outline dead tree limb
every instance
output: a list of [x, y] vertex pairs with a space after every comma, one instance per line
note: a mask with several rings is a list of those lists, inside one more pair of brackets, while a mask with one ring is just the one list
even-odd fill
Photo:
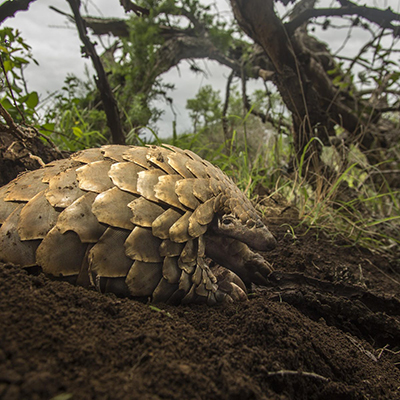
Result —
[[224, 134], [224, 138], [225, 142], [227, 142], [231, 139], [231, 135], [229, 131], [227, 113], [229, 105], [229, 101], [230, 95], [231, 86], [234, 75], [234, 71], [232, 71], [227, 79], [225, 96], [225, 100], [222, 112], [222, 125]]
[[87, 29], [79, 11], [80, 5], [80, 0], [67, 0], [72, 10], [81, 41], [84, 45], [83, 51], [86, 56], [90, 57], [97, 74], [97, 78], [95, 79], [98, 90], [99, 90], [105, 113], [107, 118], [107, 124], [111, 132], [113, 143], [120, 144], [125, 144], [125, 136], [123, 132], [118, 107], [110, 86], [103, 66], [99, 56], [97, 55], [94, 44], [90, 40], [87, 34]]

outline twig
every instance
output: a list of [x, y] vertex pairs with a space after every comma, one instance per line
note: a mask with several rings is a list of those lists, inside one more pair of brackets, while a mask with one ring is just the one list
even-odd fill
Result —
[[308, 377], [321, 380], [325, 382], [329, 382], [331, 380], [330, 379], [318, 374], [312, 372], [308, 372], [291, 370], [279, 370], [281, 371], [272, 372], [268, 372], [267, 375], [268, 377], [281, 376], [288, 376], [292, 375]]

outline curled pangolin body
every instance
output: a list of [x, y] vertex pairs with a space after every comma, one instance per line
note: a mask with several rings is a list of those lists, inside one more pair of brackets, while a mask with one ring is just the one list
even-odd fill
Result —
[[[222, 171], [192, 152], [167, 145], [163, 146], [134, 147], [115, 145], [109, 145], [76, 153], [68, 159], [53, 162], [38, 170], [22, 174], [0, 190], [0, 260], [24, 267], [39, 266], [46, 273], [84, 286], [93, 285], [101, 291], [148, 299], [153, 302], [181, 303], [202, 302], [212, 304], [229, 299], [233, 285], [244, 289], [243, 283], [263, 283], [270, 270], [266, 261], [247, 246], [260, 250], [266, 250], [274, 246], [275, 240], [260, 219], [250, 202], [237, 187]], [[205, 260], [206, 255], [239, 276], [232, 274], [218, 282]], [[231, 289], [223, 288], [228, 281]]]

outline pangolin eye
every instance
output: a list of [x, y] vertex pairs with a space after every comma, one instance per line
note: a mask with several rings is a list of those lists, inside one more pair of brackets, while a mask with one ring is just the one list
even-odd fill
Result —
[[222, 224], [225, 225], [229, 225], [233, 223], [233, 219], [230, 217], [226, 217], [222, 219]]
[[251, 229], [252, 228], [256, 225], [256, 222], [254, 220], [250, 219], [246, 222], [246, 226]]

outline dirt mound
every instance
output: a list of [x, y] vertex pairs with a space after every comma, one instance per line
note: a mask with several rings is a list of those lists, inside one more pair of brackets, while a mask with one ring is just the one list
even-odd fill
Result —
[[277, 270], [271, 277], [271, 287], [257, 288], [248, 301], [240, 304], [210, 308], [206, 306], [155, 307], [73, 286], [65, 282], [52, 281], [42, 274], [36, 276], [11, 266], [0, 266], [0, 398], [5, 399], [199, 399], [400, 399], [400, 345], [399, 266], [362, 249], [337, 247], [320, 235], [318, 241], [312, 232], [305, 233], [298, 229], [295, 238], [287, 233], [287, 226], [277, 225], [272, 229], [279, 237], [279, 247], [268, 255]]

